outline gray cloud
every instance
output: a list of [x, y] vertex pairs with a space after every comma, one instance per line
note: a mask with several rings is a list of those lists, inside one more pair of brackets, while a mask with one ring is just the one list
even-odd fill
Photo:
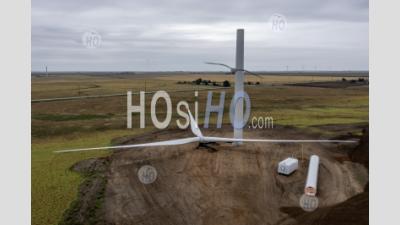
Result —
[[[368, 70], [368, 0], [332, 0], [328, 1], [310, 0], [295, 1], [283, 0], [268, 1], [264, 0], [243, 1], [235, 0], [207, 1], [181, 0], [159, 1], [154, 0], [142, 1], [123, 0], [118, 2], [109, 0], [66, 1], [46, 0], [32, 0], [32, 70], [37, 71], [48, 65], [51, 70], [140, 70], [144, 71], [155, 70], [219, 70], [202, 62], [211, 60], [234, 64], [235, 28], [246, 28], [246, 68], [256, 70], [284, 70], [288, 65], [290, 69], [312, 68], [346, 70], [351, 69]], [[82, 44], [82, 34], [92, 30], [98, 32], [102, 37], [101, 47], [89, 49]], [[283, 32], [272, 32], [270, 18], [276, 12], [286, 17], [287, 27]]]

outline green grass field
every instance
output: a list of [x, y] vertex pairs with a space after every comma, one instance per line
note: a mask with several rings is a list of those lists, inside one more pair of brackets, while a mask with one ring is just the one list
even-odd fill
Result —
[[[134, 135], [146, 132], [153, 129], [150, 117], [150, 108], [151, 94], [146, 99], [146, 129], [138, 129], [138, 115], [133, 115], [134, 129], [126, 130], [126, 97], [116, 97], [40, 103], [32, 103], [32, 224], [36, 225], [49, 224], [57, 224], [65, 211], [76, 197], [78, 188], [83, 179], [80, 175], [69, 170], [73, 164], [84, 159], [108, 155], [107, 151], [98, 151], [67, 154], [53, 154], [54, 150], [85, 147], [105, 146], [110, 144], [111, 139], [127, 135]], [[273, 116], [274, 124], [288, 125], [303, 128], [307, 128], [324, 125], [368, 123], [369, 110], [368, 86], [349, 88], [317, 88], [286, 86], [278, 84], [292, 81], [290, 77], [280, 77], [275, 79], [269, 78], [258, 86], [246, 86], [246, 90], [251, 97], [252, 107], [252, 116]], [[84, 95], [124, 93], [128, 90], [137, 91], [146, 89], [147, 91], [158, 90], [199, 89], [199, 87], [190, 84], [180, 85], [176, 84], [183, 76], [160, 77], [154, 76], [145, 79], [141, 77], [132, 77], [88, 76], [82, 76], [38, 77], [32, 77], [32, 99]], [[175, 126], [175, 121], [178, 117], [175, 109], [177, 101], [186, 100], [193, 108], [194, 96], [193, 92], [170, 93], [173, 103], [173, 117], [171, 126]], [[203, 119], [207, 92], [199, 91], [199, 116], [201, 124]], [[226, 93], [224, 122], [228, 122], [228, 108], [232, 95], [232, 90], [228, 89]], [[302, 76], [302, 78], [296, 77], [295, 82], [309, 82], [312, 77]], [[203, 79], [221, 79], [213, 74]], [[191, 78], [186, 75], [185, 79], [194, 80], [199, 77], [193, 74]], [[215, 94], [213, 104], [217, 104], [218, 96]], [[337, 80], [342, 79], [329, 77], [323, 80]], [[157, 108], [159, 117], [162, 118], [161, 108]], [[233, 80], [232, 75], [221, 78]], [[216, 121], [215, 114], [210, 122]], [[270, 87], [269, 82], [276, 83]], [[138, 102], [137, 95], [133, 100]]]
[[[57, 224], [59, 221], [64, 211], [75, 198], [77, 193], [77, 189], [83, 178], [78, 174], [69, 170], [73, 164], [84, 159], [98, 157], [106, 155], [110, 153], [106, 151], [99, 151], [85, 152], [74, 154], [53, 154], [54, 149], [55, 150], [84, 147], [106, 146], [110, 144], [110, 139], [127, 135], [134, 135], [136, 130], [111, 130], [110, 131], [94, 132], [83, 136], [78, 133], [70, 136], [66, 138], [62, 137], [57, 137], [33, 141], [32, 148], [32, 224]], [[143, 130], [137, 130], [136, 131], [144, 132]]]

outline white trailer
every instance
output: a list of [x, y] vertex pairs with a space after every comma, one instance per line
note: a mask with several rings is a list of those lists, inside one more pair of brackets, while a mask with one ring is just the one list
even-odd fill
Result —
[[304, 191], [306, 195], [311, 196], [315, 196], [317, 192], [318, 173], [319, 167], [319, 157], [316, 155], [312, 155], [310, 159], [309, 164], [307, 178]]
[[278, 173], [280, 174], [289, 175], [298, 169], [298, 160], [294, 158], [288, 158], [284, 160], [280, 162], [279, 161], [278, 168]]

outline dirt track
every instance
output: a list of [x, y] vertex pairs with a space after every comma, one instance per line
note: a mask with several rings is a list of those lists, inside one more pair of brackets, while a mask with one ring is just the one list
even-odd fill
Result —
[[[294, 144], [245, 144], [239, 147], [232, 147], [231, 143], [213, 147], [219, 150], [213, 153], [204, 148], [196, 149], [196, 143], [175, 147], [159, 147], [117, 152], [111, 156], [111, 162], [107, 177], [107, 182], [104, 205], [106, 223], [113, 224], [169, 224], [174, 225], [185, 224], [205, 224], [209, 225], [234, 224], [276, 224], [289, 219], [289, 215], [281, 211], [281, 207], [298, 207], [299, 198], [302, 194], [306, 177], [308, 161], [300, 162], [300, 169], [288, 177], [276, 174], [277, 163], [287, 157], [294, 155], [301, 159], [301, 146]], [[363, 165], [346, 161], [340, 162], [335, 158], [340, 153], [336, 144], [304, 144], [303, 149], [303, 155], [306, 160], [312, 154], [318, 154], [321, 159], [318, 188], [318, 196], [321, 208], [342, 202], [355, 195], [362, 192], [365, 185], [368, 181], [368, 173]], [[293, 129], [276, 128], [272, 130], [245, 133], [245, 137], [292, 138], [313, 138], [308, 135], [301, 135]], [[191, 134], [185, 131], [164, 131], [125, 141], [125, 143], [133, 143], [180, 138]], [[154, 183], [146, 185], [141, 183], [136, 175], [141, 165], [152, 165], [157, 169], [158, 177]], [[224, 131], [209, 131], [204, 133], [216, 136], [233, 136], [228, 130]]]

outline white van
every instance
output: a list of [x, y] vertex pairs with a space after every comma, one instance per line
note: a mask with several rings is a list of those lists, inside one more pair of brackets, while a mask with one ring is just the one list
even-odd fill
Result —
[[298, 159], [289, 157], [289, 158], [286, 159], [280, 162], [279, 161], [278, 168], [278, 173], [280, 174], [289, 175], [298, 169]]

